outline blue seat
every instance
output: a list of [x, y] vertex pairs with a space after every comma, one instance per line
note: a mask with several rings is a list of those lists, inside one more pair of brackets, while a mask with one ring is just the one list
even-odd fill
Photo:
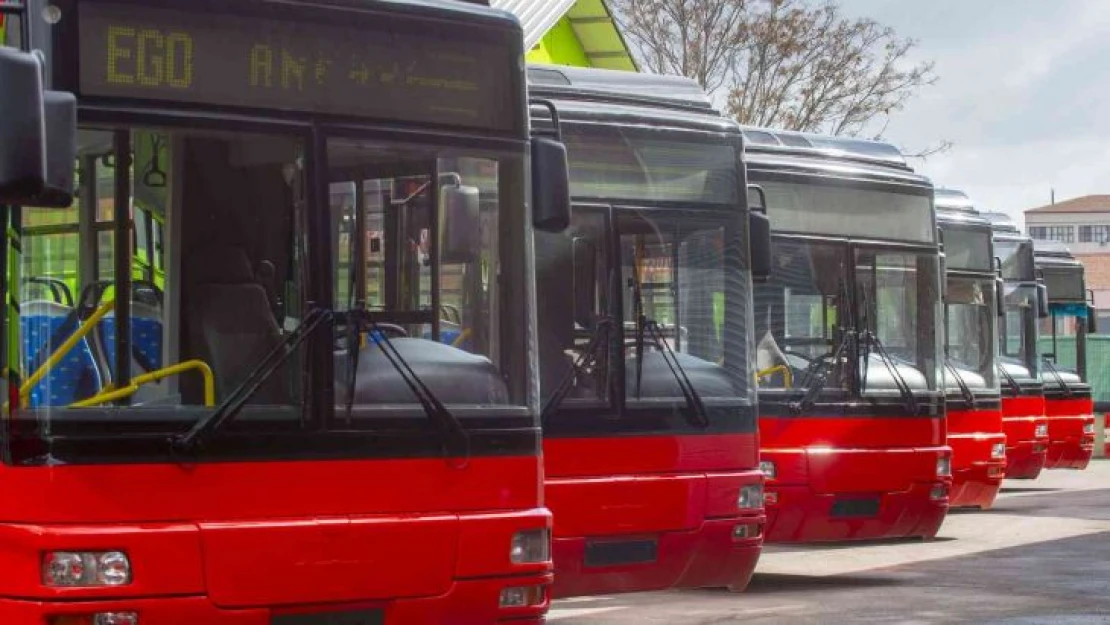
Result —
[[[156, 309], [134, 301], [131, 306], [132, 310], [131, 323], [131, 340], [133, 351], [133, 373], [151, 371], [162, 367], [163, 357], [163, 326], [160, 315]], [[108, 312], [97, 326], [97, 338], [101, 343], [105, 360], [112, 379], [115, 379], [116, 337], [116, 320], [113, 312]]]
[[[163, 367], [163, 325], [159, 311], [154, 307], [138, 302], [132, 302], [130, 323], [132, 355], [131, 362], [131, 377], [158, 369]], [[101, 319], [96, 329], [96, 340], [98, 344], [103, 369], [107, 372], [109, 380], [114, 382], [117, 377], [116, 367], [117, 333], [116, 319], [114, 312], [110, 312]], [[146, 403], [163, 396], [158, 382], [153, 385], [144, 385], [132, 396], [131, 401], [136, 404]]]
[[[89, 343], [85, 337], [30, 391], [29, 407], [56, 406], [66, 406], [76, 401], [92, 396], [102, 389], [102, 379]], [[20, 318], [24, 358], [24, 375], [29, 376], [67, 339], [72, 335], [79, 325], [72, 308], [50, 301], [32, 301], [22, 304], [20, 311]]]

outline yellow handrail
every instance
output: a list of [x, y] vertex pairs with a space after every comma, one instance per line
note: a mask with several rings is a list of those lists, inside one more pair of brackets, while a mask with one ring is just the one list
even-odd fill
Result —
[[462, 330], [456, 338], [452, 342], [451, 346], [453, 347], [460, 348], [463, 343], [471, 334], [472, 332], [470, 328], [467, 328]]
[[761, 379], [780, 372], [783, 374], [784, 384], [786, 388], [792, 388], [793, 383], [791, 369], [786, 365], [779, 364], [757, 372], [757, 380]]
[[131, 396], [138, 391], [141, 385], [156, 382], [167, 377], [180, 374], [192, 370], [199, 370], [204, 380], [204, 399], [206, 408], [215, 406], [215, 391], [214, 376], [210, 367], [204, 362], [200, 360], [189, 360], [157, 370], [141, 374], [133, 378], [128, 386], [117, 389], [109, 388], [94, 396], [71, 404], [70, 408], [90, 407]]
[[30, 394], [35, 385], [45, 377], [51, 369], [64, 359], [68, 354], [96, 325], [105, 315], [112, 311], [115, 302], [110, 301], [104, 303], [87, 319], [80, 325], [73, 335], [66, 339], [24, 383], [20, 388], [20, 403], [23, 408], [27, 407]]

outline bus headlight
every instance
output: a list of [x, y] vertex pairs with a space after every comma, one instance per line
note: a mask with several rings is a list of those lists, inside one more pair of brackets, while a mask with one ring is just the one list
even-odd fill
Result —
[[936, 477], [949, 477], [952, 475], [951, 470], [951, 457], [946, 455], [937, 458], [936, 467]]
[[991, 459], [1004, 459], [1006, 450], [1005, 443], [993, 443], [991, 449]]
[[765, 460], [766, 461], [760, 461], [759, 466], [760, 471], [761, 471], [766, 479], [775, 479], [777, 474], [774, 462]]
[[510, 548], [510, 559], [513, 564], [529, 564], [540, 563], [550, 560], [550, 535], [548, 530], [545, 528], [520, 531], [513, 535]]
[[1085, 423], [1083, 426], [1083, 434], [1094, 434], [1095, 428], [1094, 423]]
[[129, 559], [125, 553], [117, 551], [107, 552], [50, 552], [45, 555], [42, 566], [43, 583], [47, 586], [58, 587], [122, 586], [131, 583], [131, 571]]
[[1044, 438], [1048, 436], [1048, 425], [1044, 423], [1035, 425], [1034, 436], [1038, 438]]
[[743, 510], [760, 509], [764, 506], [763, 487], [760, 483], [756, 485], [750, 485], [741, 487], [738, 498], [738, 508]]

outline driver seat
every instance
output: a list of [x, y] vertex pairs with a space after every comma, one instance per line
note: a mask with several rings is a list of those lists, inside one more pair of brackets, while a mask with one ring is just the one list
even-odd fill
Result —
[[[217, 401], [224, 399], [248, 377], [264, 357], [281, 343], [283, 336], [272, 311], [270, 298], [265, 287], [256, 279], [246, 252], [241, 247], [217, 246], [196, 252], [192, 257], [200, 261], [190, 265], [190, 291], [188, 311], [188, 339], [194, 355], [207, 363], [214, 372]], [[290, 405], [294, 395], [290, 385], [290, 364], [287, 360], [261, 387], [252, 398], [251, 404]]]

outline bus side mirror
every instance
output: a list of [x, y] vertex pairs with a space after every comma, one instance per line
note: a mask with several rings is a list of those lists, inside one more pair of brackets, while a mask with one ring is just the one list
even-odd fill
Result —
[[749, 261], [753, 282], [762, 283], [770, 279], [772, 268], [771, 229], [769, 218], [767, 214], [767, 206], [766, 195], [763, 189], [757, 185], [748, 185], [747, 192], [749, 223]]
[[0, 47], [0, 155], [0, 203], [19, 204], [31, 204], [44, 190], [46, 183], [46, 137], [42, 69], [38, 59], [32, 55], [10, 48]]
[[448, 185], [443, 187], [443, 215], [440, 230], [442, 234], [440, 250], [440, 263], [463, 264], [471, 262], [476, 256], [481, 245], [479, 191], [476, 187]]
[[75, 168], [77, 149], [77, 104], [75, 96], [69, 92], [47, 91], [44, 94], [44, 108], [46, 151], [46, 160], [45, 183], [42, 193], [34, 202], [35, 206], [44, 207], [67, 208], [72, 205], [75, 191]]
[[1047, 286], [1043, 284], [1036, 284], [1037, 313], [1039, 319], [1049, 318], [1050, 314], [1048, 300], [1048, 293]]
[[556, 233], [561, 232], [570, 225], [571, 205], [569, 183], [569, 167], [566, 147], [562, 142], [546, 137], [535, 137], [531, 139], [532, 207], [532, 219], [534, 228], [541, 231]]
[[1087, 334], [1097, 334], [1098, 330], [1098, 325], [1097, 310], [1092, 305], [1087, 305], [1087, 317], [1086, 322], [1087, 330]]
[[1005, 317], [1005, 282], [1000, 278], [996, 278], [995, 281], [996, 295], [995, 300], [997, 317]]

